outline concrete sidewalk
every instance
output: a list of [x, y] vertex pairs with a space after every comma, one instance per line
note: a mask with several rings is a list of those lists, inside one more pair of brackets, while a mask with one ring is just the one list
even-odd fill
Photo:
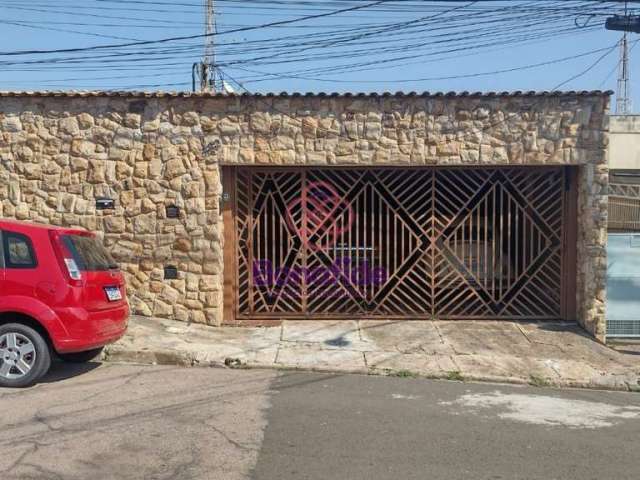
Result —
[[197, 366], [218, 366], [302, 369], [327, 372], [362, 373], [531, 384], [542, 386], [576, 387], [640, 391], [640, 348], [622, 348], [618, 351], [591, 340], [576, 324], [541, 322], [468, 321], [284, 321], [281, 326], [264, 328], [212, 327], [152, 318], [132, 317], [127, 337], [106, 349], [105, 358], [110, 361]]

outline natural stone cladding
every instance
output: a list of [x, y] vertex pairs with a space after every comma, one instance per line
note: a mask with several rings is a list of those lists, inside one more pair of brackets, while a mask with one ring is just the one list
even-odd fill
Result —
[[[579, 222], [577, 247], [578, 269], [578, 320], [598, 338], [604, 339], [607, 200], [607, 113], [610, 94], [601, 92], [524, 94], [370, 95], [292, 95], [261, 96], [118, 93], [65, 94], [45, 93], [0, 93], [0, 216], [53, 224], [79, 226], [103, 233], [105, 242], [127, 274], [131, 303], [134, 313], [216, 325], [228, 319], [222, 319], [222, 276], [221, 165], [362, 165], [579, 165]], [[96, 210], [96, 197], [114, 198], [116, 210]], [[164, 280], [163, 266], [177, 266], [178, 280]], [[166, 219], [166, 209], [170, 204], [180, 207], [179, 219]]]

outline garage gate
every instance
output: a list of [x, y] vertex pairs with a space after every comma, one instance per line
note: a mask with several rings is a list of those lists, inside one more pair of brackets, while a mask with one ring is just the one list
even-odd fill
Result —
[[570, 168], [433, 168], [416, 169], [376, 168], [226, 169], [224, 190], [233, 192], [227, 202], [226, 240], [233, 249], [224, 261], [236, 264], [225, 270], [225, 282], [234, 288], [226, 290], [236, 319], [302, 318], [511, 319], [555, 319], [571, 317], [575, 294], [575, 247], [568, 250], [563, 246], [575, 241], [575, 215], [575, 197]]

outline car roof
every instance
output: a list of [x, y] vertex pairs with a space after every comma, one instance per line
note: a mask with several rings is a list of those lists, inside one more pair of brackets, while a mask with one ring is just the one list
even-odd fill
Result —
[[57, 231], [64, 233], [87, 233], [87, 231], [83, 229], [74, 227], [61, 227], [53, 225], [41, 224], [22, 221], [0, 218], [0, 229], [5, 228], [14, 229], [22, 231], [44, 229], [42, 230]]

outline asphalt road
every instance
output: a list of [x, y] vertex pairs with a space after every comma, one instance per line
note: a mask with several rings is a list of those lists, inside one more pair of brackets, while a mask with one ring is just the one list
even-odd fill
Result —
[[253, 478], [260, 480], [363, 479], [369, 480], [396, 479], [545, 479], [640, 479], [640, 394], [570, 390], [557, 390], [499, 385], [462, 383], [401, 378], [288, 374], [276, 379], [267, 420], [267, 428]]
[[76, 366], [56, 365], [46, 382], [28, 390], [0, 390], [0, 479], [87, 480], [150, 479], [245, 479], [256, 461], [265, 425], [264, 410], [268, 404], [267, 391], [275, 373], [267, 371], [242, 371], [113, 365], [98, 366], [95, 362], [80, 369]]
[[640, 477], [638, 439], [640, 432], [640, 394], [570, 390], [563, 391], [500, 385], [470, 384], [419, 379], [316, 374], [249, 370], [195, 369], [91, 364], [81, 367], [57, 365], [45, 383], [28, 390], [0, 390], [0, 479], [253, 479], [257, 480], [356, 479], [636, 479]]

